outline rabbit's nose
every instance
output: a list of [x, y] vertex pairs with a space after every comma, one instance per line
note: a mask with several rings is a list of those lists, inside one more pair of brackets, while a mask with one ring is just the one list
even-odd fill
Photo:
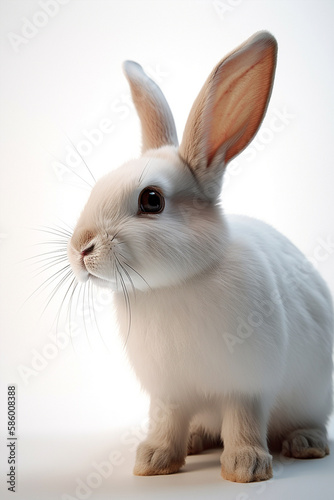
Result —
[[81, 251], [81, 256], [84, 257], [93, 252], [95, 245], [93, 244], [89, 245], [88, 247]]
[[85, 228], [81, 229], [79, 227], [74, 233], [71, 240], [71, 246], [83, 257], [93, 252], [95, 246], [93, 240], [96, 236], [97, 233], [94, 230]]

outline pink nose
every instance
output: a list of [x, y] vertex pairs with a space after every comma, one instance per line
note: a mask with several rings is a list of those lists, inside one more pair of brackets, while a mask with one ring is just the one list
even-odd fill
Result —
[[93, 252], [95, 245], [93, 244], [81, 251], [81, 256], [84, 257], [89, 254]]
[[79, 227], [75, 230], [71, 240], [71, 244], [72, 248], [76, 250], [83, 257], [91, 253], [94, 249], [94, 244], [91, 242], [96, 235], [96, 231], [86, 228]]

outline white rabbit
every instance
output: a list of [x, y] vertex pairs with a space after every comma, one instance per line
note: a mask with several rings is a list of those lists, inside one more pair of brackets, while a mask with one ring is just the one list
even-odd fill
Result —
[[257, 220], [240, 216], [224, 216], [218, 201], [226, 164], [246, 147], [258, 130], [270, 98], [276, 63], [277, 44], [271, 33], [260, 32], [218, 63], [203, 86], [191, 110], [180, 147], [170, 109], [161, 91], [136, 63], [127, 61], [124, 67], [142, 126], [143, 152], [141, 158], [130, 161], [97, 182], [83, 211], [68, 246], [68, 255], [76, 278], [114, 289], [120, 329], [130, 361], [143, 387], [151, 397], [151, 427], [147, 438], [138, 448], [134, 473], [138, 475], [168, 474], [176, 472], [184, 465], [186, 455], [221, 442], [223, 449], [221, 460], [223, 478], [239, 482], [266, 480], [272, 477], [272, 459], [267, 446], [279, 445], [285, 455], [300, 458], [322, 457], [329, 453], [325, 426], [332, 409], [332, 368], [333, 316], [332, 299], [324, 281], [295, 246], [271, 227]]

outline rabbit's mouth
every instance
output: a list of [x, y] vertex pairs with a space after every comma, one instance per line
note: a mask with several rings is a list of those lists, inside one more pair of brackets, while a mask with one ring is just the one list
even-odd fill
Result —
[[84, 283], [90, 281], [100, 286], [109, 286], [116, 280], [109, 279], [99, 272], [97, 266], [94, 265], [94, 259], [88, 258], [88, 254], [83, 251], [81, 253], [74, 251], [69, 253], [69, 260], [73, 271], [76, 277], [79, 282]]
[[119, 289], [119, 283], [114, 273], [108, 272], [104, 269], [105, 266], [101, 265], [101, 260], [103, 261], [97, 253], [98, 245], [91, 243], [82, 250], [77, 250], [70, 242], [67, 249], [68, 257], [72, 270], [77, 280], [82, 283], [85, 283], [89, 281], [99, 287], [106, 288], [116, 291]]
[[75, 276], [79, 282], [83, 283], [88, 281], [91, 273], [86, 267], [85, 258], [86, 255], [85, 251], [79, 252], [72, 246], [70, 241], [67, 248], [67, 253], [70, 264], [73, 272]]

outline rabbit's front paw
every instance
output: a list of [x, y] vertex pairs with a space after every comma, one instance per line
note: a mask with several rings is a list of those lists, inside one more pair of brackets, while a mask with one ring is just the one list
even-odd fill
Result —
[[271, 455], [261, 448], [250, 446], [243, 446], [232, 452], [224, 451], [221, 457], [222, 471], [221, 473], [223, 478], [231, 481], [243, 483], [266, 480], [272, 478], [272, 459]]
[[137, 449], [136, 461], [134, 469], [134, 474], [140, 476], [162, 475], [175, 473], [185, 464], [185, 457], [181, 456], [174, 450], [162, 447], [155, 447], [147, 442], [142, 442]]

